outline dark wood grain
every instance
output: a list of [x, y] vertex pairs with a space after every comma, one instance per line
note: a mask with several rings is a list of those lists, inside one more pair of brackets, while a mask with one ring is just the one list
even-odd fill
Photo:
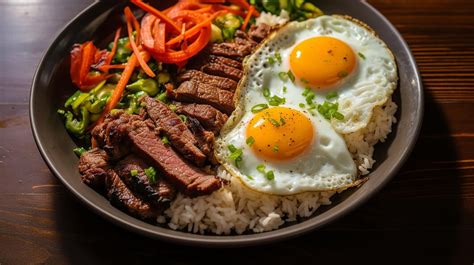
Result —
[[421, 0], [369, 0], [395, 25], [409, 44], [415, 56], [423, 78], [426, 99], [425, 118], [419, 142], [409, 160], [397, 176], [378, 194], [357, 210], [323, 229], [298, 238], [268, 246], [218, 251], [177, 246], [145, 238], [117, 227], [97, 216], [75, 200], [50, 172], [42, 160], [33, 141], [28, 120], [27, 103], [32, 76], [39, 59], [57, 31], [70, 19], [92, 1], [33, 0], [15, 1], [0, 0], [0, 132], [0, 264], [182, 264], [203, 263], [210, 259], [227, 264], [243, 264], [254, 261], [276, 264], [312, 264], [338, 261], [345, 264], [371, 263], [382, 264], [473, 264], [474, 260], [474, 1]]

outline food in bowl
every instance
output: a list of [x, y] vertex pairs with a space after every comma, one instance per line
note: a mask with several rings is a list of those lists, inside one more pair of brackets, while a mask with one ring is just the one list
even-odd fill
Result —
[[363, 23], [345, 16], [325, 16], [310, 2], [297, 3], [281, 1], [278, 6], [269, 6], [267, 2], [251, 4], [244, 1], [231, 1], [224, 3], [184, 0], [165, 10], [158, 10], [138, 0], [132, 2], [146, 13], [139, 22], [129, 8], [125, 9], [128, 37], [120, 38], [121, 30], [116, 31], [115, 37], [108, 50], [98, 50], [91, 41], [77, 45], [71, 50], [71, 78], [79, 90], [68, 99], [60, 113], [65, 117], [66, 127], [73, 136], [90, 145], [74, 150], [80, 155], [79, 168], [83, 182], [107, 197], [113, 205], [138, 218], [174, 229], [198, 233], [226, 234], [270, 231], [302, 217], [309, 217], [322, 205], [330, 204], [331, 195], [362, 184], [375, 161], [372, 156], [375, 144], [384, 140], [390, 132], [397, 106], [390, 98], [397, 85], [397, 69], [393, 55], [384, 43]]

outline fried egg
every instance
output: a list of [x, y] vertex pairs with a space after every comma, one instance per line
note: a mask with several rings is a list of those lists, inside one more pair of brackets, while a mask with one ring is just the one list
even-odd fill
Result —
[[373, 108], [384, 103], [391, 95], [396, 86], [397, 78], [395, 62], [391, 53], [382, 41], [363, 25], [342, 17], [330, 16], [324, 16], [302, 22], [291, 22], [270, 36], [245, 62], [245, 73], [236, 92], [236, 109], [232, 114], [216, 140], [215, 151], [216, 158], [233, 176], [237, 176], [246, 186], [261, 192], [280, 195], [288, 195], [308, 191], [319, 191], [336, 190], [352, 186], [357, 180], [357, 168], [341, 134], [353, 132], [365, 127], [370, 120]]

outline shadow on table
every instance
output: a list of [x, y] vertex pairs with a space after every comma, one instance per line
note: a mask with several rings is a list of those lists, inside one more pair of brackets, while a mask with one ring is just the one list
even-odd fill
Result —
[[[449, 127], [440, 108], [429, 95], [426, 95], [426, 115], [420, 139], [410, 159], [397, 176], [378, 194], [363, 206], [347, 216], [324, 228], [301, 237], [265, 246], [216, 250], [179, 246], [146, 238], [120, 228], [104, 220], [73, 200], [69, 194], [65, 200], [55, 200], [57, 227], [60, 232], [61, 254], [72, 264], [206, 264], [210, 263], [233, 264], [265, 263], [280, 264], [314, 264], [322, 262], [334, 262], [346, 264], [372, 263], [381, 264], [447, 264], [455, 262], [450, 258], [458, 252], [460, 233], [455, 228], [460, 222], [461, 209], [460, 190], [460, 172], [455, 170], [456, 150], [451, 138], [436, 138], [432, 135], [449, 135]], [[437, 161], [447, 161], [448, 164], [437, 164]], [[65, 210], [71, 207], [77, 210]]]

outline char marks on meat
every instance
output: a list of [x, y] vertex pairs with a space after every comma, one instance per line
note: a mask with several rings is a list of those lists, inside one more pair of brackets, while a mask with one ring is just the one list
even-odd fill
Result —
[[269, 35], [272, 30], [272, 27], [266, 24], [262, 23], [257, 26], [258, 25], [251, 25], [248, 34], [251, 39], [257, 42], [260, 42]]
[[203, 165], [206, 159], [206, 155], [197, 147], [198, 141], [176, 113], [171, 110], [167, 105], [150, 97], [147, 96], [142, 99], [145, 104], [147, 111], [149, 117], [153, 120], [156, 125], [158, 130], [166, 135], [169, 139], [171, 143], [185, 158], [199, 166]]
[[117, 163], [114, 169], [115, 171], [129, 188], [142, 199], [161, 209], [169, 207], [169, 203], [175, 196], [175, 189], [170, 184], [170, 183], [158, 174], [155, 177], [155, 182], [152, 183], [147, 175], [146, 175], [144, 170], [149, 167], [144, 161], [132, 153]]
[[205, 73], [201, 71], [195, 70], [188, 70], [178, 75], [177, 80], [179, 84], [185, 81], [192, 81], [205, 83], [212, 86], [222, 89], [230, 91], [234, 91], [236, 88], [238, 83], [231, 79], [223, 77], [211, 75]]
[[185, 81], [175, 90], [171, 92], [171, 97], [178, 101], [194, 103], [208, 104], [229, 115], [234, 109], [233, 98], [233, 93], [228, 91], [219, 89], [213, 86], [207, 84], [191, 81]]
[[176, 102], [176, 112], [197, 119], [204, 128], [215, 133], [218, 133], [229, 117], [225, 114], [224, 114], [210, 105], [191, 103], [189, 104]]
[[99, 192], [103, 191], [104, 188], [105, 178], [107, 174], [107, 170], [109, 169], [108, 156], [104, 150], [98, 148], [94, 148], [90, 150], [83, 153], [80, 158], [78, 167], [81, 174], [81, 178], [82, 182], [86, 184], [95, 190]]
[[186, 163], [172, 148], [164, 144], [155, 134], [152, 130], [146, 126], [143, 122], [138, 121], [133, 123], [133, 127], [127, 134], [134, 151], [148, 162], [154, 166], [166, 176], [168, 180], [177, 186], [182, 192], [191, 196], [195, 196], [209, 194], [220, 188], [221, 184], [220, 180], [215, 176], [207, 174], [195, 167]]
[[120, 178], [114, 170], [108, 169], [107, 174], [106, 181], [105, 181], [107, 192], [107, 196], [111, 204], [120, 209], [122, 209], [132, 215], [141, 219], [150, 220], [155, 219], [160, 211], [148, 203], [135, 196], [132, 192]]
[[198, 141], [199, 148], [200, 148], [207, 157], [212, 157], [213, 146], [214, 140], [215, 138], [213, 133], [204, 129], [198, 120], [192, 117], [188, 117], [186, 121], [186, 124], [195, 136]]

